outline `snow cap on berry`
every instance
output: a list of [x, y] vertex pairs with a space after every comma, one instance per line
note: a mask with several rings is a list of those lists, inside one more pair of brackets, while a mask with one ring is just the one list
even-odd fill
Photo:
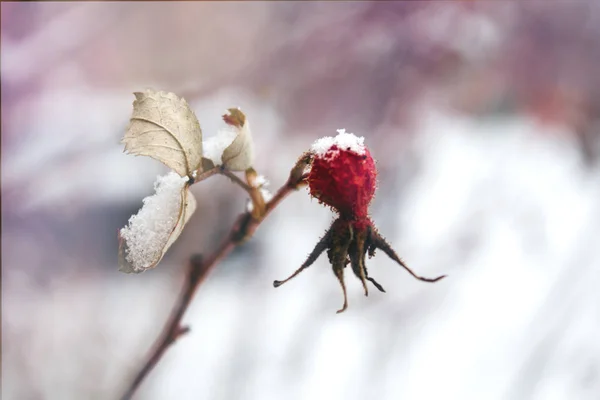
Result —
[[365, 145], [363, 137], [358, 137], [351, 133], [346, 133], [345, 129], [339, 129], [337, 137], [324, 137], [315, 141], [311, 148], [311, 153], [315, 156], [307, 179], [311, 195], [323, 203], [332, 207], [344, 218], [365, 223], [368, 218], [368, 207], [375, 193], [377, 172], [374, 161]]
[[346, 133], [344, 129], [337, 129], [338, 135], [334, 137], [327, 136], [319, 139], [314, 142], [311, 148], [313, 154], [318, 157], [324, 156], [334, 145], [339, 149], [350, 151], [358, 155], [365, 155], [364, 137], [358, 137], [351, 133]]

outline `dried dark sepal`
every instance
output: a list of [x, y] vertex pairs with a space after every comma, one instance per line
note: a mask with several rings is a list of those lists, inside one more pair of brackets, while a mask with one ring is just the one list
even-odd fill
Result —
[[384, 288], [374, 279], [369, 276], [365, 260], [367, 253], [371, 254], [376, 249], [380, 249], [417, 279], [426, 282], [435, 282], [443, 279], [445, 275], [434, 278], [425, 278], [414, 273], [402, 260], [374, 227], [371, 222], [364, 228], [354, 226], [353, 222], [341, 217], [334, 221], [330, 228], [317, 244], [304, 263], [289, 277], [282, 281], [274, 280], [274, 287], [278, 287], [292, 279], [305, 269], [314, 263], [321, 254], [326, 250], [334, 273], [341, 285], [344, 298], [343, 306], [337, 313], [343, 312], [347, 307], [347, 295], [344, 280], [344, 269], [349, 263], [355, 276], [360, 279], [363, 285], [365, 296], [368, 296], [367, 281], [371, 282], [379, 291], [385, 292]]
[[299, 158], [294, 166], [290, 172], [290, 176], [289, 181], [296, 185], [296, 187], [306, 183], [306, 179], [308, 175], [306, 173], [307, 168], [311, 165], [313, 159], [313, 155], [309, 152], [304, 152]]

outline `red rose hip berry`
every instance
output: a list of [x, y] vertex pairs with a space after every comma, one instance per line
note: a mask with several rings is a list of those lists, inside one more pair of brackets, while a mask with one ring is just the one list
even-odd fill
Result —
[[375, 163], [369, 151], [363, 144], [364, 139], [345, 132], [345, 130], [338, 130], [339, 134], [335, 138], [327, 137], [317, 140], [312, 147], [313, 159], [312, 164], [307, 180], [311, 196], [315, 197], [321, 202], [332, 207], [345, 219], [364, 222], [368, 217], [368, 207], [375, 194], [377, 174]]

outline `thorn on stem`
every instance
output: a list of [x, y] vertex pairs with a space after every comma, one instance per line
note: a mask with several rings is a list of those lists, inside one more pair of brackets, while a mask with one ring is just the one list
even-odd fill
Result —
[[190, 330], [191, 328], [187, 325], [185, 326], [178, 326], [175, 331], [174, 334], [173, 340], [176, 340], [183, 335], [187, 334]]

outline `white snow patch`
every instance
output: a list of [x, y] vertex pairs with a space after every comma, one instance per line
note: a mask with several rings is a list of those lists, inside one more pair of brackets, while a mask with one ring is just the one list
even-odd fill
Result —
[[346, 133], [344, 129], [337, 129], [338, 135], [335, 137], [323, 137], [315, 141], [311, 147], [311, 151], [318, 157], [322, 157], [335, 145], [340, 149], [349, 151], [359, 155], [365, 154], [364, 137], [358, 137], [351, 133]]
[[264, 175], [259, 175], [258, 177], [257, 175], [256, 182], [257, 186], [260, 187], [268, 186], [270, 182], [266, 179]]
[[143, 199], [143, 206], [138, 213], [130, 218], [127, 226], [121, 229], [120, 234], [127, 244], [126, 260], [136, 269], [142, 270], [147, 268], [160, 257], [163, 250], [179, 217], [181, 205], [181, 191], [188, 177], [180, 177], [175, 171], [163, 176], [159, 176], [154, 186], [156, 193]]
[[219, 129], [217, 135], [209, 138], [203, 141], [203, 156], [213, 161], [215, 165], [222, 165], [222, 155], [226, 148], [234, 141], [238, 134], [238, 130], [234, 127], [228, 125]]

